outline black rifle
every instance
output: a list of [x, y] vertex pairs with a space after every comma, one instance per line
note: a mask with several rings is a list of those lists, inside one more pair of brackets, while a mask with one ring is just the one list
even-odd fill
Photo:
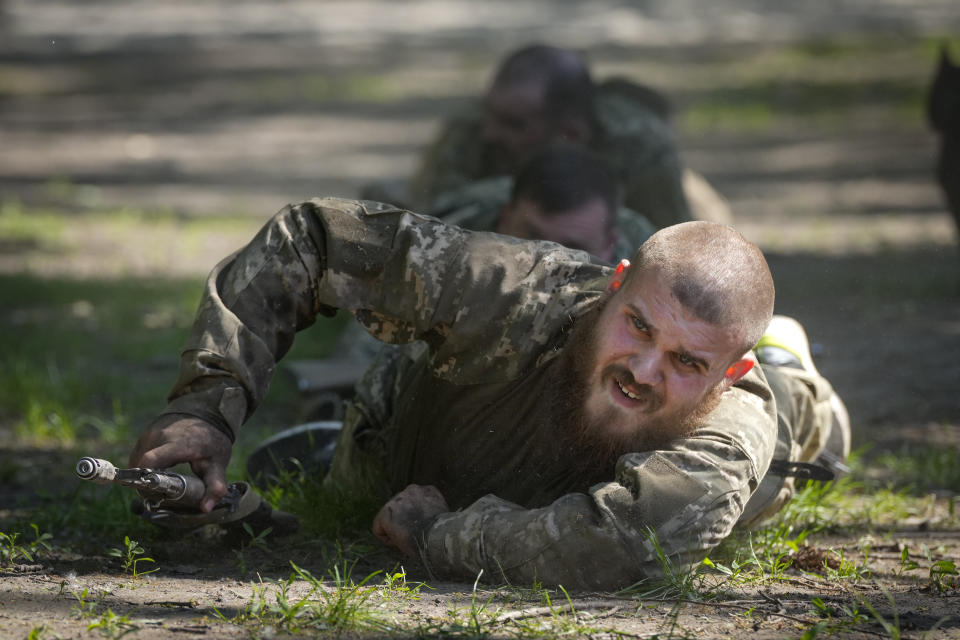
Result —
[[141, 468], [117, 468], [107, 460], [90, 457], [82, 457], [76, 465], [76, 475], [82, 479], [98, 484], [117, 484], [135, 489], [141, 494], [145, 511], [155, 511], [161, 508], [170, 507], [199, 510], [205, 491], [204, 483], [198, 478], [178, 473]]
[[136, 489], [141, 499], [135, 500], [132, 506], [135, 513], [155, 524], [166, 528], [184, 530], [208, 524], [221, 524], [228, 530], [237, 529], [240, 535], [246, 535], [240, 527], [248, 523], [255, 531], [273, 530], [276, 535], [286, 535], [297, 530], [299, 523], [295, 516], [274, 509], [244, 482], [236, 482], [228, 485], [227, 492], [210, 512], [206, 513], [200, 509], [205, 492], [205, 485], [199, 478], [174, 472], [144, 468], [117, 468], [107, 460], [83, 456], [76, 465], [76, 473], [79, 478], [98, 484], [116, 484]]

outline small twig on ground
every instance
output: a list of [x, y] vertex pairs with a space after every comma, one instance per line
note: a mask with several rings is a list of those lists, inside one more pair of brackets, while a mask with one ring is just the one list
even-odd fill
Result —
[[44, 572], [44, 566], [40, 564], [16, 564], [3, 568], [0, 572], [0, 576], [17, 576], [27, 574], [35, 574]]
[[[779, 600], [761, 593], [763, 600], [718, 602], [700, 601], [681, 599], [651, 599], [631, 600], [639, 605], [650, 602], [671, 604], [676, 603], [698, 605], [717, 608], [726, 608], [747, 611], [756, 607], [746, 606], [765, 603], [774, 604], [780, 607], [780, 611], [757, 611], [757, 613], [767, 616], [774, 616], [805, 625], [811, 624], [810, 620], [782, 613], [783, 605]], [[506, 612], [494, 619], [493, 623], [501, 623], [509, 621], [555, 614], [558, 610], [558, 607], [536, 607]], [[586, 601], [573, 604], [573, 611], [587, 611], [610, 608], [610, 610], [600, 615], [605, 617], [613, 614], [622, 607], [624, 599], [606, 599]], [[884, 634], [864, 629], [857, 629], [863, 633], [885, 638]], [[569, 606], [559, 607], [562, 612], [570, 612]]]
[[568, 605], [562, 605], [559, 607], [536, 607], [511, 611], [504, 613], [495, 618], [494, 622], [499, 623], [507, 621], [550, 615], [558, 612], [558, 608], [561, 612], [570, 612], [591, 611], [601, 609], [611, 609], [601, 615], [610, 615], [622, 606], [624, 600], [614, 601], [610, 599], [603, 600], [593, 600], [573, 603], [572, 608]]
[[150, 601], [142, 603], [143, 606], [155, 606], [177, 608], [188, 608], [192, 609], [197, 607], [198, 603], [194, 601], [189, 601], [185, 602], [181, 601]]
[[758, 594], [762, 597], [764, 601], [777, 607], [779, 612], [784, 609], [782, 601], [759, 590]]
[[832, 588], [836, 591], [847, 592], [840, 583], [828, 581], [816, 581], [802, 576], [791, 578], [784, 581], [789, 584], [798, 584], [803, 586], [812, 587], [821, 590]]
[[612, 616], [619, 612], [621, 608], [618, 606], [616, 606], [604, 612], [594, 614], [590, 613], [585, 614], [584, 617], [590, 620], [597, 620]]

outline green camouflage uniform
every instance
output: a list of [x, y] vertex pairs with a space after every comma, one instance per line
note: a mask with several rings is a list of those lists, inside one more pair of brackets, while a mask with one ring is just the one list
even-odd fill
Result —
[[[481, 180], [443, 194], [426, 213], [442, 219], [445, 223], [459, 226], [472, 231], [495, 231], [502, 209], [509, 203], [513, 181], [511, 177], [502, 176]], [[645, 217], [621, 206], [616, 213], [617, 236], [614, 248], [615, 259], [631, 258], [636, 251], [656, 230]], [[331, 352], [331, 357], [365, 361], [371, 360], [384, 344], [374, 339], [358, 324], [348, 324], [340, 335]]]
[[[669, 125], [656, 113], [625, 93], [602, 85], [597, 90], [596, 109], [600, 132], [592, 150], [607, 159], [617, 173], [623, 192], [623, 202], [626, 207], [641, 214], [658, 228], [692, 220], [682, 185], [683, 169]], [[457, 189], [488, 176], [482, 162], [482, 105], [477, 101], [445, 123], [438, 137], [430, 146], [412, 183], [410, 196], [415, 207], [425, 211], [444, 193]]]
[[[327, 483], [353, 496], [385, 500], [411, 483], [436, 484], [454, 510], [441, 515], [424, 535], [423, 560], [438, 576], [473, 579], [482, 568], [489, 578], [530, 585], [534, 579], [575, 589], [613, 589], [662, 573], [649, 534], [683, 567], [697, 562], [730, 532], [767, 469], [778, 443], [777, 404], [763, 370], [757, 367], [730, 389], [697, 432], [663, 450], [625, 453], [614, 468], [576, 472], [579, 452], [563, 448], [543, 400], [573, 322], [599, 301], [613, 269], [591, 262], [588, 254], [552, 243], [523, 241], [495, 234], [470, 232], [379, 203], [323, 199], [283, 209], [242, 250], [221, 262], [210, 275], [189, 341], [182, 355], [180, 375], [165, 412], [195, 415], [232, 434], [262, 401], [278, 359], [289, 349], [295, 333], [338, 308], [349, 309], [374, 337], [394, 343], [423, 339], [421, 351], [385, 350], [366, 374], [348, 410]], [[787, 392], [779, 417], [801, 441], [815, 441], [827, 385], [797, 377], [777, 377]]]

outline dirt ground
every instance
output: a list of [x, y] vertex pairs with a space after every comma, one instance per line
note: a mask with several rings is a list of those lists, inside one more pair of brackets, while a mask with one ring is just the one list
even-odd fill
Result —
[[[960, 31], [960, 14], [951, 2], [844, 2], [788, 8], [777, 3], [724, 0], [707, 9], [693, 2], [584, 3], [566, 2], [359, 2], [147, 2], [0, 0], [0, 200], [79, 212], [105, 207], [168, 211], [188, 218], [234, 213], [261, 220], [286, 203], [319, 194], [353, 196], [367, 180], [408, 176], [439, 118], [481, 89], [490, 67], [503, 51], [535, 39], [585, 47], [601, 73], [635, 73], [674, 95], [680, 114], [718, 88], [709, 73], [718, 60], [755, 60], [794, 41], [868, 34], [903, 37]], [[778, 288], [778, 311], [800, 318], [813, 340], [819, 368], [848, 403], [855, 445], [896, 452], [911, 444], [960, 448], [960, 272], [955, 229], [931, 176], [937, 141], [921, 122], [895, 122], [866, 108], [836, 126], [804, 127], [787, 118], [758, 130], [679, 128], [683, 157], [728, 199], [740, 229], [767, 250]], [[871, 581], [820, 580], [794, 570], [787, 580], [743, 587], [736, 601], [683, 605], [671, 628], [674, 601], [640, 604], [602, 594], [577, 594], [573, 601], [582, 622], [629, 637], [799, 637], [810, 624], [813, 597], [836, 609], [869, 601], [887, 621], [896, 615], [903, 637], [920, 637], [950, 615], [929, 637], [960, 637], [960, 593], [935, 594], [922, 574], [902, 571], [901, 552], [906, 545], [915, 557], [923, 543], [938, 558], [960, 562], [960, 531], [942, 529], [946, 500], [960, 488], [947, 486], [925, 516], [902, 522], [881, 540], [817, 539], [816, 547], [842, 549], [854, 557], [869, 546]], [[63, 638], [95, 637], [76, 613], [83, 590], [135, 624], [131, 638], [274, 636], [274, 631], [225, 624], [215, 619], [214, 608], [231, 617], [248, 605], [255, 585], [237, 570], [237, 555], [198, 539], [150, 548], [162, 570], [134, 580], [110, 557], [64, 556], [0, 573], [0, 638], [23, 638], [40, 623]], [[7, 251], [0, 259], [2, 272], [98, 274], [108, 253], [138, 273], [159, 269], [199, 277], [243, 238], [229, 231], [194, 253], [174, 249], [158, 263], [137, 263], [146, 246], [105, 237], [93, 226], [78, 231], [77, 251], [54, 258]], [[471, 591], [472, 585], [429, 582], [417, 600], [386, 596], [385, 614], [414, 626], [456, 611], [466, 621], [477, 597], [506, 618], [484, 629], [493, 637], [512, 637], [539, 612], [516, 613], [542, 604], [523, 590]], [[289, 559], [319, 571], [331, 551], [306, 542], [284, 555], [249, 550], [245, 559], [266, 581], [290, 575]], [[877, 65], [892, 75], [923, 73], [922, 65], [881, 53]], [[35, 456], [39, 465], [57, 463], [57, 451], [25, 451], [10, 441], [0, 445], [0, 457]], [[862, 625], [848, 637], [895, 637], [877, 622]], [[865, 66], [856, 72], [868, 78], [878, 70]]]

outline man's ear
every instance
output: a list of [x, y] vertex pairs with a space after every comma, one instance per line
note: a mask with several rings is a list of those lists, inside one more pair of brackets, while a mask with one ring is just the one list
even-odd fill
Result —
[[607, 286], [607, 290], [610, 294], [620, 289], [626, 277], [627, 270], [630, 266], [630, 261], [626, 259], [622, 259], [618, 264], [610, 281]]
[[745, 358], [736, 361], [729, 366], [725, 373], [723, 382], [725, 389], [728, 388], [752, 370], [755, 364], [754, 360]]

